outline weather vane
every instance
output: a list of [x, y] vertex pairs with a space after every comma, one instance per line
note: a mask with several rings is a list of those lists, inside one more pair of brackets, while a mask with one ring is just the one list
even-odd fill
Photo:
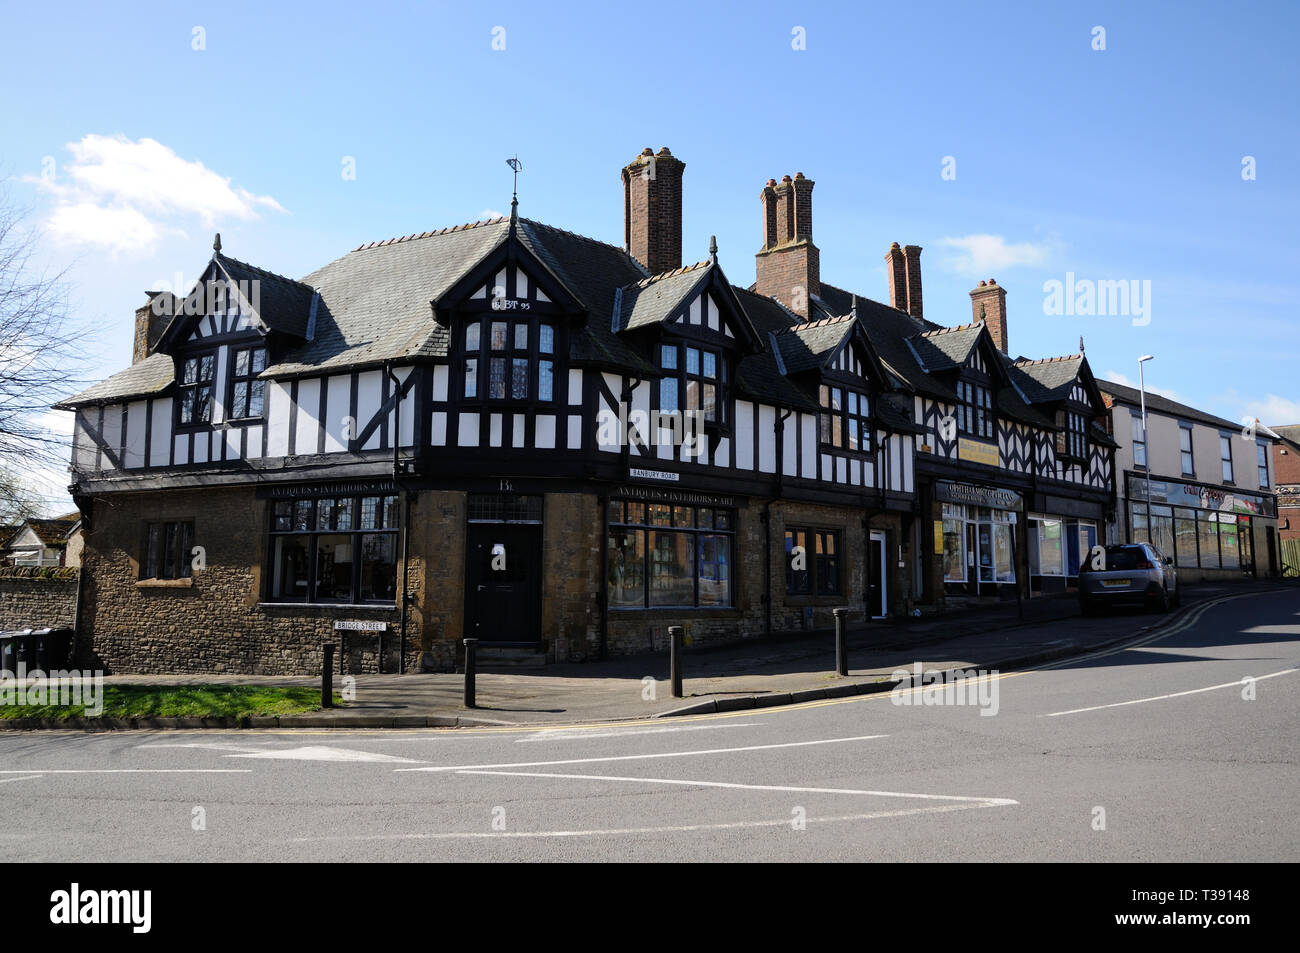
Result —
[[517, 179], [519, 171], [523, 169], [522, 162], [518, 159], [517, 154], [513, 157], [506, 160], [507, 165], [513, 170], [514, 177], [511, 208], [512, 206], [511, 219], [514, 222], [517, 218]]

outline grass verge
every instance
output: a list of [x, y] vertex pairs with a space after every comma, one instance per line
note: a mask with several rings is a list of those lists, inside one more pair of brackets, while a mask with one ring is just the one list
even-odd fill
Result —
[[[319, 689], [311, 687], [266, 687], [233, 685], [151, 686], [120, 685], [104, 687], [102, 717], [125, 718], [168, 717], [216, 717], [280, 716], [321, 710]], [[62, 719], [89, 717], [83, 705], [33, 704], [13, 704], [8, 698], [0, 699], [0, 719], [37, 718]], [[335, 693], [335, 706], [342, 706], [342, 698]]]

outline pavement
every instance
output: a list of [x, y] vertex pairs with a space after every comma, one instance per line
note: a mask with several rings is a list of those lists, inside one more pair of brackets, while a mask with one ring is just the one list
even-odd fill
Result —
[[[1252, 867], [1173, 879], [1145, 866], [1108, 879], [1047, 877], [1045, 898], [1059, 901], [1059, 923], [1076, 932], [1082, 913], [1106, 918], [1133, 910], [1130, 888], [1248, 888], [1257, 900], [1254, 863], [1300, 861], [1300, 589], [1231, 593], [1201, 602], [1171, 625], [1115, 648], [978, 678], [979, 697], [948, 695], [935, 686], [744, 711], [557, 727], [544, 725], [417, 730], [62, 731], [0, 732], [0, 861], [313, 862], [339, 866], [360, 861], [881, 862], [1252, 862]], [[154, 910], [192, 916], [196, 900], [190, 879], [159, 874]], [[45, 894], [4, 907], [8, 930], [49, 917]], [[1213, 913], [1240, 909], [1215, 903]]]
[[[231, 719], [86, 719], [78, 722], [0, 721], [5, 728], [404, 728], [566, 724], [674, 716], [775, 706], [891, 690], [898, 670], [1013, 669], [1097, 650], [1170, 624], [1210, 600], [1282, 588], [1300, 592], [1296, 582], [1240, 582], [1187, 585], [1181, 608], [1165, 615], [1118, 609], [1095, 618], [1082, 618], [1074, 597], [1040, 598], [1024, 602], [1022, 620], [1015, 604], [970, 607], [913, 619], [850, 626], [848, 676], [835, 675], [833, 632], [820, 630], [755, 639], [730, 646], [685, 650], [683, 698], [671, 697], [667, 652], [615, 658], [606, 661], [549, 665], [540, 669], [479, 669], [474, 709], [463, 706], [463, 675], [446, 673], [355, 676], [355, 697], [342, 708], [304, 715], [251, 719], [241, 724]], [[106, 675], [105, 685], [249, 684], [287, 686], [318, 686], [319, 676]], [[335, 676], [335, 691], [351, 687]]]

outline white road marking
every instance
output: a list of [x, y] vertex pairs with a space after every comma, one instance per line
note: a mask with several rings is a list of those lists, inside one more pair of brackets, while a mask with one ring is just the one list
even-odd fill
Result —
[[965, 802], [975, 802], [989, 806], [1006, 806], [1020, 803], [1012, 799], [970, 796], [960, 796], [869, 790], [750, 784], [696, 780], [547, 773], [480, 770], [465, 770], [457, 773], [467, 774], [527, 777], [677, 785], [794, 793], [851, 795]]
[[594, 738], [603, 738], [630, 735], [642, 735], [689, 731], [712, 730], [756, 726], [764, 723], [740, 722], [740, 723], [685, 725], [669, 727], [658, 727], [632, 728], [604, 731], [587, 731], [575, 728], [544, 729], [522, 738], [516, 739], [516, 743], [562, 740], [584, 740]]
[[42, 776], [38, 774], [33, 774], [25, 776], [19, 777], [4, 778], [0, 779], [0, 783], [6, 783], [18, 781], [33, 780]]
[[524, 767], [542, 767], [563, 765], [682, 757], [801, 747], [846, 742], [871, 740], [888, 737], [882, 734], [875, 735], [729, 748], [615, 756], [547, 761], [421, 767], [417, 768], [397, 768], [395, 772], [442, 772]]
[[167, 774], [172, 773], [180, 774], [195, 773], [252, 773], [250, 769], [177, 769], [155, 768], [107, 769], [47, 769], [33, 768], [22, 771], [14, 770], [0, 770], [0, 774], [27, 774], [35, 772], [41, 775], [56, 774], [125, 774], [140, 773], [144, 774], [157, 773]]
[[140, 748], [190, 748], [230, 752], [225, 757], [280, 760], [302, 760], [309, 761], [426, 764], [420, 760], [356, 750], [323, 746], [306, 746], [295, 748], [273, 749], [211, 743], [156, 743], [136, 746]]
[[[601, 829], [585, 830], [414, 833], [400, 834], [321, 836], [295, 838], [290, 842], [312, 842], [339, 841], [354, 842], [392, 840], [452, 840], [459, 839], [570, 838], [594, 836], [613, 836], [643, 834], [687, 833], [703, 831], [791, 827], [791, 817], [774, 820], [744, 821], [668, 826]], [[806, 817], [806, 824], [860, 821], [977, 809], [996, 805], [982, 803], [935, 806], [824, 817]]]
[[1058, 716], [1126, 706], [1153, 701], [1162, 700], [1196, 694], [1232, 687], [1242, 687], [1245, 678], [1249, 677], [1256, 681], [1268, 679], [1300, 670], [1296, 668], [1292, 668], [1261, 676], [1246, 676], [1235, 681], [1197, 689], [1108, 704], [1051, 713], [1044, 717], [1054, 717]]

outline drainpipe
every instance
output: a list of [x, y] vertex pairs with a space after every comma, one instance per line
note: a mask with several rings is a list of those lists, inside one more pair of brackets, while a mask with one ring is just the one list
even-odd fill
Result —
[[[402, 399], [401, 382], [394, 374], [392, 362], [384, 364], [384, 372], [395, 388], [396, 402], [394, 410], [393, 445], [393, 481], [403, 492], [403, 531], [401, 585], [399, 634], [399, 674], [405, 674], [405, 656], [407, 636], [409, 591], [408, 586], [409, 552], [411, 528], [410, 509], [413, 495], [401, 478], [400, 453], [400, 415]], [[382, 675], [384, 640], [382, 630], [379, 637], [379, 670]]]

